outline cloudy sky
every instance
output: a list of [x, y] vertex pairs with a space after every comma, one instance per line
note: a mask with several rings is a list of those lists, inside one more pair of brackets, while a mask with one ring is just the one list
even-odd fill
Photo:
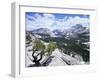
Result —
[[26, 17], [26, 30], [29, 30], [27, 31], [39, 28], [48, 28], [52, 30], [57, 29], [67, 29], [71, 27], [72, 26], [77, 25], [75, 24], [80, 24], [85, 27], [89, 27], [89, 15], [85, 15], [75, 14], [60, 14], [56, 13], [58, 14], [52, 13], [42, 13], [30, 12], [26, 12], [25, 19]]

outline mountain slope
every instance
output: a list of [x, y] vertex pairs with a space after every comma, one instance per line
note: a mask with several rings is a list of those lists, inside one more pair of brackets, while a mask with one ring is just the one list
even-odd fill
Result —
[[78, 60], [66, 54], [60, 52], [59, 49], [55, 49], [55, 52], [54, 50], [51, 56], [53, 56], [53, 57], [49, 63], [49, 58], [46, 64], [49, 66], [58, 66], [69, 65], [73, 65], [80, 64], [82, 63]]

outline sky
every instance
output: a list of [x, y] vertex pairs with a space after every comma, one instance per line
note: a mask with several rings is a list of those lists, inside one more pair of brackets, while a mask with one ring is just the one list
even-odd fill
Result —
[[75, 26], [76, 24], [80, 24], [84, 27], [89, 27], [89, 17], [91, 16], [84, 14], [86, 15], [82, 14], [67, 14], [53, 13], [45, 13], [31, 12], [26, 12], [25, 16], [26, 22], [26, 30], [29, 31], [40, 28], [47, 28], [51, 30], [58, 29], [63, 29], [61, 30], [71, 28], [71, 26]]

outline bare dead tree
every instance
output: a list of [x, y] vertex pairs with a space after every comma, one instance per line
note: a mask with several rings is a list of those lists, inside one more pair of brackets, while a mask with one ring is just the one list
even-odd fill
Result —
[[[35, 66], [41, 66], [40, 60], [41, 61], [43, 57], [44, 51], [40, 51], [36, 56], [35, 54], [38, 50], [37, 49], [33, 49], [33, 53], [32, 54], [33, 60], [31, 61], [35, 63], [34, 67]], [[40, 57], [39, 58], [39, 56], [40, 56]]]

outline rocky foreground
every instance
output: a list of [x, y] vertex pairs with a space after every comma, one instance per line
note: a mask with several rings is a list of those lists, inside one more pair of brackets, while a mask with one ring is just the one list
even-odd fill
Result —
[[[77, 59], [72, 57], [72, 56], [62, 53], [57, 47], [52, 53], [51, 56], [47, 57], [49, 56], [44, 56], [42, 60], [41, 59], [41, 64], [45, 64], [45, 66], [58, 66], [71, 65], [75, 65], [84, 64], [84, 61], [77, 60]], [[29, 52], [27, 51], [32, 49], [32, 48], [30, 45], [28, 48], [27, 46], [26, 53], [26, 66], [28, 67], [30, 65], [35, 64], [31, 61], [32, 57], [32, 55], [31, 57], [32, 53], [31, 51]]]

